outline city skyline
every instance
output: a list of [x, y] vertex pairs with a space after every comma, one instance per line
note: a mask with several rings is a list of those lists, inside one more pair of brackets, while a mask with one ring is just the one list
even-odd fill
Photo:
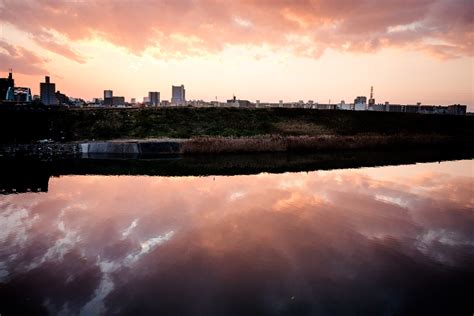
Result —
[[[377, 103], [390, 102], [404, 104], [420, 102], [424, 104], [466, 104], [473, 112], [473, 23], [470, 14], [474, 4], [470, 1], [455, 1], [429, 0], [403, 5], [404, 1], [385, 3], [365, 1], [263, 1], [256, 3], [249, 1], [235, 1], [231, 3], [204, 1], [176, 1], [170, 2], [144, 1], [130, 7], [127, 2], [100, 1], [57, 2], [0, 0], [0, 62], [2, 74], [12, 67], [19, 85], [31, 87], [33, 94], [39, 94], [39, 83], [47, 74], [66, 95], [89, 99], [102, 96], [104, 89], [111, 89], [121, 95], [139, 100], [150, 91], [159, 91], [163, 100], [171, 100], [171, 84], [185, 84], [188, 99], [225, 100], [234, 95], [251, 101], [262, 100], [269, 102], [307, 100], [324, 103], [345, 101], [350, 102], [358, 95], [369, 95], [370, 86], [374, 86]], [[15, 12], [22, 12], [24, 18], [19, 18]], [[155, 15], [156, 19], [146, 18]]]
[[[237, 99], [235, 93], [231, 99], [223, 100], [198, 99], [186, 99], [184, 85], [175, 86], [171, 86], [172, 91], [170, 100], [161, 99], [161, 92], [157, 91], [149, 91], [147, 96], [143, 96], [141, 101], [137, 101], [137, 97], [130, 97], [128, 102], [127, 97], [114, 95], [113, 90], [107, 89], [103, 91], [103, 98], [95, 97], [91, 99], [86, 99], [79, 96], [68, 96], [55, 88], [55, 83], [50, 83], [50, 76], [44, 76], [45, 83], [40, 82], [40, 95], [32, 95], [30, 87], [21, 87], [9, 88], [5, 100], [9, 101], [24, 102], [31, 102], [35, 100], [40, 100], [43, 105], [65, 105], [67, 104], [76, 106], [83, 105], [95, 105], [99, 101], [100, 105], [111, 106], [139, 105], [152, 106], [187, 105], [201, 106], [211, 105], [218, 101], [217, 105], [228, 104], [232, 104], [239, 107], [257, 106], [290, 106], [290, 107], [304, 105], [313, 108], [319, 108], [312, 105], [321, 105], [320, 109], [335, 109], [337, 108], [327, 108], [326, 105], [338, 105], [337, 109], [352, 110], [356, 110], [389, 111], [388, 105], [395, 107], [392, 112], [406, 111], [413, 112], [413, 110], [405, 110], [406, 107], [416, 107], [419, 112], [419, 107], [428, 106], [431, 110], [424, 110], [419, 113], [432, 113], [445, 114], [454, 111], [457, 113], [459, 105], [465, 108], [460, 110], [465, 114], [470, 111], [470, 106], [457, 103], [447, 104], [428, 104], [420, 102], [415, 102], [403, 104], [390, 102], [391, 101], [377, 102], [374, 96], [374, 87], [370, 86], [370, 92], [369, 97], [364, 95], [355, 97], [354, 102], [343, 100], [336, 102], [331, 102], [331, 98], [327, 103], [310, 100], [280, 100], [276, 102], [264, 100], [255, 100], [255, 102], [242, 98]], [[9, 68], [8, 78], [0, 78], [8, 85], [9, 80], [14, 83], [12, 69]], [[22, 95], [19, 99], [13, 95], [14, 91]], [[69, 97], [79, 102], [75, 104], [69, 102]], [[457, 110], [448, 110], [448, 107]]]

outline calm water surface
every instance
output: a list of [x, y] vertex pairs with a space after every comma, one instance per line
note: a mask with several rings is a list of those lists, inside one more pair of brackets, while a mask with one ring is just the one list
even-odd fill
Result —
[[29, 193], [0, 196], [0, 312], [1, 316], [46, 314], [81, 315], [109, 314], [128, 315], [337, 315], [472, 314], [474, 291], [474, 160], [401, 166], [330, 171], [224, 177], [70, 176], [50, 179], [49, 193]]

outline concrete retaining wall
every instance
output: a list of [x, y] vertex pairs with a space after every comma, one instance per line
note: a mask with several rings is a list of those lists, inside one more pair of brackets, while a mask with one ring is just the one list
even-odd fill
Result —
[[124, 142], [112, 141], [114, 142], [97, 142], [83, 143], [79, 145], [80, 151], [83, 154], [100, 154], [123, 155], [135, 155], [148, 154], [152, 155], [161, 154], [178, 154], [182, 153], [182, 147], [180, 142], [176, 141], [148, 141]]

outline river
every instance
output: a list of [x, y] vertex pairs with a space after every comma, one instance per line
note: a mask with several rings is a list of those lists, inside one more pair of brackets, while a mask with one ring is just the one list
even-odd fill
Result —
[[50, 178], [47, 192], [0, 195], [0, 315], [6, 315], [291, 315], [398, 315], [411, 314], [442, 315], [472, 314], [474, 285], [474, 160], [453, 161], [367, 168], [225, 176], [127, 176], [67, 175]]

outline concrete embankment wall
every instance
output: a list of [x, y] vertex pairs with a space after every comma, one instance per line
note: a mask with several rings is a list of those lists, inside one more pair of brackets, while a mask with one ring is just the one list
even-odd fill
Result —
[[234, 138], [220, 137], [204, 137], [182, 140], [118, 141], [106, 141], [57, 144], [59, 143], [0, 145], [0, 154], [13, 155], [51, 156], [58, 155], [65, 156], [90, 157], [104, 155], [122, 155], [131, 156], [195, 154], [243, 153], [260, 152], [310, 152], [340, 150], [395, 149], [425, 148], [458, 147], [464, 147], [472, 143], [472, 137], [461, 137], [430, 135], [397, 135], [393, 136], [377, 135], [364, 135], [362, 136], [291, 136], [287, 137], [275, 136], [265, 136]]
[[178, 154], [182, 153], [182, 147], [180, 142], [176, 141], [156, 141], [144, 142], [140, 141], [134, 142], [124, 142], [114, 141], [112, 142], [98, 142], [82, 143], [79, 145], [81, 154], [85, 155], [90, 154], [134, 155], [161, 154]]

